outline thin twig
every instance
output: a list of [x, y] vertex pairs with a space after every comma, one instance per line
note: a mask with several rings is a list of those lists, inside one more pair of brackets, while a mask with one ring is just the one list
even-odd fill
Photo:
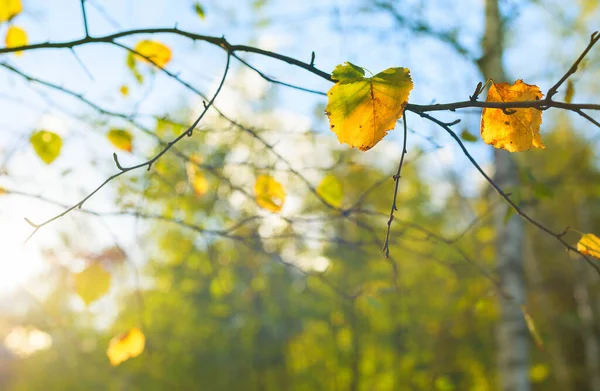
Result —
[[[84, 203], [105, 186], [114, 179], [119, 177], [125, 173], [145, 167], [149, 171], [154, 163], [178, 142], [189, 134], [200, 122], [214, 102], [221, 90], [225, 82], [229, 69], [231, 54], [228, 53], [224, 72], [219, 85], [215, 93], [212, 98], [198, 117], [191, 126], [170, 142], [160, 152], [150, 159], [145, 162], [129, 167], [123, 167], [118, 164], [117, 165], [119, 172], [110, 176], [90, 193], [74, 205], [57, 215], [39, 224], [32, 223], [28, 218], [24, 219], [35, 229], [29, 236], [26, 241], [28, 241], [39, 229], [63, 216], [77, 208], [80, 210]], [[115, 162], [119, 162], [117, 158]]]
[[406, 110], [404, 110], [403, 115], [403, 143], [400, 161], [398, 167], [396, 174], [393, 177], [395, 184], [393, 198], [389, 218], [387, 224], [387, 229], [386, 236], [382, 251], [385, 253], [385, 257], [388, 258], [389, 256], [389, 239], [391, 227], [394, 217], [394, 212], [398, 210], [396, 204], [399, 186], [399, 180], [401, 176], [401, 171], [406, 153], [407, 153], [406, 147], [407, 141], [407, 125]]

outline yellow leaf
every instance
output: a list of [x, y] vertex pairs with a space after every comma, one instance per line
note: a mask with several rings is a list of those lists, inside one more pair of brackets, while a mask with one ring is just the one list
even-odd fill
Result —
[[[155, 64], [160, 67], [164, 67], [171, 59], [171, 51], [168, 47], [161, 43], [157, 41], [147, 40], [143, 40], [138, 42], [134, 49], [134, 51], [146, 57], [151, 60]], [[146, 58], [137, 56], [140, 60], [145, 62], [149, 62]]]
[[[25, 31], [19, 27], [15, 26], [10, 26], [7, 32], [5, 39], [6, 47], [9, 48], [23, 46], [27, 46], [27, 35]], [[14, 53], [18, 56], [22, 55], [23, 53], [22, 51], [18, 51]]]
[[22, 12], [22, 4], [21, 0], [0, 0], [0, 23], [5, 22], [11, 20], [15, 16]]
[[38, 156], [47, 164], [52, 163], [60, 154], [62, 146], [62, 138], [57, 134], [49, 131], [41, 130], [33, 134], [29, 140]]
[[129, 95], [129, 87], [126, 85], [122, 85], [120, 88], [120, 93], [125, 97]]
[[340, 181], [336, 177], [332, 175], [328, 175], [323, 178], [319, 184], [316, 189], [317, 193], [320, 196], [331, 205], [337, 208], [341, 206], [344, 197], [342, 185]]
[[203, 7], [200, 3], [195, 3], [194, 8], [195, 11], [198, 16], [203, 20], [206, 18], [205, 11]]
[[332, 73], [332, 78], [338, 82], [328, 91], [328, 104], [325, 111], [329, 118], [331, 130], [336, 133], [339, 141], [364, 151], [368, 150], [376, 144], [386, 135], [388, 131], [394, 129], [396, 122], [401, 116], [404, 108], [408, 102], [408, 98], [413, 85], [408, 68], [389, 68], [370, 78], [366, 78], [364, 69], [348, 62], [336, 67]]
[[186, 164], [186, 170], [188, 181], [192, 187], [196, 196], [202, 196], [208, 192], [209, 186], [208, 181], [202, 172], [198, 168], [196, 165], [201, 163], [202, 159], [199, 155], [195, 155], [190, 159], [193, 161]]
[[527, 327], [537, 346], [540, 350], [544, 350], [544, 344], [540, 334], [538, 332], [533, 319], [529, 313], [524, 305], [521, 305], [521, 309], [526, 323]]
[[117, 148], [128, 152], [132, 152], [132, 144], [133, 138], [132, 134], [128, 131], [123, 129], [115, 129], [110, 130], [107, 134], [108, 140]]
[[573, 81], [569, 79], [568, 81], [567, 79], [567, 87], [565, 93], [564, 101], [567, 103], [571, 103], [575, 91], [574, 90], [574, 85]]
[[2, 195], [7, 194], [7, 190], [5, 188], [1, 187], [0, 188], [0, 195]]
[[76, 292], [81, 298], [87, 306], [103, 296], [107, 293], [110, 287], [111, 280], [111, 276], [97, 261], [81, 272], [74, 275], [75, 289]]
[[593, 234], [589, 233], [582, 236], [582, 237], [577, 244], [577, 249], [581, 254], [588, 255], [595, 257], [600, 259], [600, 238]]
[[[509, 109], [513, 114], [505, 114], [502, 109], [484, 108], [482, 113], [481, 128], [481, 134], [484, 142], [497, 148], [501, 148], [511, 152], [517, 152], [529, 150], [533, 147], [544, 149], [539, 133], [542, 120], [542, 112], [536, 108], [525, 108]], [[486, 102], [514, 102], [540, 100], [543, 95], [538, 87], [534, 85], [529, 85], [518, 79], [512, 86], [507, 83], [491, 83]]]
[[256, 202], [260, 207], [273, 212], [279, 212], [283, 207], [285, 200], [285, 192], [283, 186], [272, 177], [268, 175], [260, 175], [256, 180], [255, 186]]
[[111, 365], [116, 366], [130, 358], [138, 357], [144, 351], [145, 345], [145, 336], [138, 328], [134, 327], [128, 331], [111, 339], [106, 353], [110, 361]]

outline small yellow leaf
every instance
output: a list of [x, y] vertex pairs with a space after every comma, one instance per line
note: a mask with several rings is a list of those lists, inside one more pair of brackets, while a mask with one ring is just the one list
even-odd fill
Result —
[[123, 96], [127, 97], [129, 94], [129, 87], [126, 85], [122, 85], [120, 88], [120, 92]]
[[205, 10], [201, 4], [197, 2], [194, 6], [194, 9], [197, 15], [203, 20], [206, 18]]
[[0, 195], [2, 195], [7, 194], [7, 190], [5, 188], [1, 187], [0, 188]]
[[22, 8], [23, 9], [21, 0], [0, 0], [0, 23], [5, 22], [11, 20], [15, 16], [22, 12]]
[[110, 130], [107, 134], [108, 140], [117, 148], [124, 151], [132, 152], [132, 144], [133, 138], [132, 134], [128, 131], [123, 129], [115, 129]]
[[[138, 42], [134, 49], [134, 51], [146, 57], [151, 60], [155, 64], [160, 67], [164, 67], [171, 59], [171, 51], [168, 47], [161, 43], [157, 41], [147, 40], [143, 40]], [[149, 62], [145, 57], [137, 56], [141, 61], [145, 62]]]
[[575, 91], [574, 90], [574, 84], [572, 80], [570, 79], [568, 80], [567, 81], [567, 87], [565, 93], [564, 101], [567, 103], [571, 103]]
[[108, 292], [111, 282], [111, 275], [102, 267], [100, 263], [96, 262], [84, 270], [74, 275], [75, 289], [76, 292], [82, 299], [87, 306], [103, 296]]
[[283, 186], [272, 177], [268, 175], [260, 175], [256, 180], [255, 186], [256, 202], [260, 207], [273, 212], [279, 212], [283, 207], [285, 200], [285, 192]]
[[521, 305], [521, 309], [526, 323], [527, 327], [537, 346], [540, 350], [544, 350], [544, 344], [540, 334], [538, 332], [533, 319], [529, 313], [524, 305]]
[[409, 94], [413, 87], [408, 68], [389, 68], [370, 78], [366, 78], [364, 69], [348, 62], [336, 67], [332, 73], [332, 79], [336, 81], [335, 85], [328, 91], [328, 104], [325, 111], [329, 118], [331, 130], [336, 133], [340, 143], [344, 143], [364, 151], [368, 150], [378, 143], [390, 130], [394, 129], [396, 122], [401, 116], [408, 101]]
[[[482, 113], [481, 128], [481, 134], [484, 142], [497, 148], [501, 148], [511, 152], [519, 152], [528, 150], [534, 147], [544, 149], [539, 133], [542, 120], [542, 112], [536, 108], [525, 108], [507, 109], [515, 112], [511, 114], [505, 114], [502, 109], [490, 108], [484, 108]], [[527, 84], [518, 79], [512, 86], [507, 83], [491, 83], [486, 102], [514, 102], [540, 100], [543, 95], [537, 86]]]
[[577, 244], [577, 249], [581, 254], [588, 255], [595, 257], [600, 259], [600, 239], [595, 234], [589, 233], [582, 236], [582, 237]]
[[38, 156], [47, 164], [51, 164], [60, 154], [62, 146], [62, 138], [57, 134], [49, 131], [41, 130], [33, 134], [29, 140]]
[[200, 197], [207, 193], [209, 188], [209, 184], [208, 181], [202, 172], [201, 172], [196, 165], [201, 163], [202, 159], [199, 155], [195, 155], [190, 159], [193, 161], [186, 163], [186, 170], [188, 181], [192, 187], [196, 196]]
[[111, 365], [116, 366], [130, 358], [138, 357], [144, 351], [145, 345], [145, 336], [138, 328], [134, 327], [128, 331], [111, 339], [106, 353], [110, 361]]
[[337, 208], [341, 206], [344, 197], [342, 185], [340, 181], [336, 177], [332, 175], [328, 175], [323, 178], [319, 184], [316, 189], [317, 193], [320, 196], [331, 205]]
[[[22, 46], [26, 46], [28, 41], [27, 40], [27, 35], [25, 31], [21, 28], [16, 26], [10, 26], [7, 32], [5, 39], [6, 47], [10, 48]], [[18, 56], [20, 56], [24, 53], [21, 51], [14, 52]]]

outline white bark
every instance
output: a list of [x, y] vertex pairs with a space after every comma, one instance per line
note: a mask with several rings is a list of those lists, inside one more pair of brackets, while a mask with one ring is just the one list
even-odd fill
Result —
[[[510, 300], [499, 295], [501, 314], [497, 330], [497, 338], [500, 382], [502, 391], [530, 391], [529, 370], [529, 335], [520, 306], [526, 302], [526, 295], [523, 266], [524, 222], [515, 214], [505, 223], [504, 218], [508, 205], [498, 208], [496, 219], [497, 241], [497, 267], [500, 284], [500, 288]], [[483, 48], [483, 56], [479, 63], [480, 70], [486, 79], [490, 77], [499, 82], [506, 81], [502, 64], [503, 46], [503, 25], [498, 6], [498, 0], [485, 0], [485, 33], [482, 44]], [[518, 174], [516, 164], [512, 156], [504, 150], [495, 150], [495, 181], [502, 189], [518, 186]]]

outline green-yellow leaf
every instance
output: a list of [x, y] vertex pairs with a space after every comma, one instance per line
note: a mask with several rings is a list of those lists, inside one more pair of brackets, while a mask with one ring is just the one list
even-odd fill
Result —
[[141, 61], [146, 62], [151, 62], [147, 60], [150, 60], [154, 64], [160, 67], [164, 67], [171, 59], [172, 54], [170, 48], [160, 42], [151, 40], [142, 40], [137, 43], [134, 49], [134, 51], [145, 57], [137, 56]]
[[111, 129], [107, 134], [108, 140], [117, 148], [124, 151], [132, 152], [132, 146], [133, 138], [132, 134], [128, 131], [123, 129]]
[[200, 3], [195, 3], [194, 8], [195, 12], [203, 21], [206, 17], [205, 11], [203, 7]]
[[[18, 47], [27, 45], [27, 35], [25, 31], [21, 28], [16, 26], [10, 26], [7, 32], [5, 39], [6, 47], [9, 48]], [[22, 55], [23, 53], [22, 51], [18, 51], [14, 53], [18, 56]]]
[[600, 259], [600, 238], [595, 235], [591, 233], [589, 233], [582, 236], [582, 237], [577, 244], [577, 249], [581, 254], [588, 255], [595, 257]]
[[129, 95], [129, 87], [126, 85], [122, 85], [119, 90], [122, 95], [126, 97]]
[[23, 9], [21, 0], [0, 0], [0, 23], [5, 22], [11, 20], [15, 16], [22, 12], [22, 8]]
[[146, 337], [138, 328], [134, 327], [128, 331], [111, 339], [106, 353], [110, 361], [111, 365], [116, 366], [130, 358], [133, 358], [140, 355], [144, 350]]
[[283, 207], [285, 200], [285, 192], [283, 186], [272, 177], [268, 175], [260, 175], [256, 180], [255, 186], [256, 202], [262, 208], [275, 212], [279, 212]]
[[62, 146], [62, 138], [58, 134], [45, 130], [41, 130], [31, 135], [30, 142], [38, 156], [47, 164], [51, 164], [60, 154]]
[[396, 122], [402, 115], [404, 108], [408, 102], [409, 93], [414, 86], [407, 68], [389, 68], [369, 78], [365, 77], [364, 69], [348, 62], [336, 67], [332, 73], [332, 79], [336, 81], [335, 85], [328, 91], [328, 104], [325, 111], [329, 118], [331, 130], [336, 133], [339, 141], [364, 151], [368, 150], [376, 144], [386, 135], [388, 131], [394, 129]]
[[111, 282], [111, 275], [102, 266], [99, 262], [96, 262], [81, 272], [74, 275], [75, 289], [76, 292], [81, 298], [87, 306], [103, 296], [108, 292]]
[[327, 175], [321, 180], [320, 184], [316, 188], [317, 193], [321, 197], [331, 205], [337, 208], [341, 206], [344, 197], [343, 188], [341, 182], [335, 176], [331, 175]]
[[465, 129], [461, 132], [460, 136], [463, 141], [471, 142], [475, 142], [477, 141], [477, 137], [469, 132], [469, 131]]

